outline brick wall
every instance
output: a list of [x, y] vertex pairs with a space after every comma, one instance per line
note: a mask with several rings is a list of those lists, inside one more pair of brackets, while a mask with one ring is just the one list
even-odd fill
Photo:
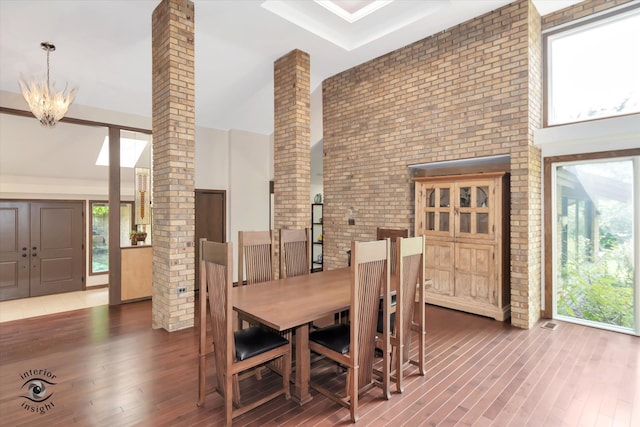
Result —
[[518, 306], [512, 302], [512, 306], [521, 309], [522, 314], [518, 313], [518, 317], [513, 317], [512, 323], [530, 327], [541, 317], [541, 280], [543, 272], [542, 247], [543, 232], [542, 227], [542, 161], [541, 150], [534, 145], [533, 131], [542, 127], [543, 117], [543, 55], [541, 31], [541, 16], [530, 1], [528, 17], [529, 74], [528, 81], [528, 141], [527, 145], [528, 165], [527, 217], [526, 222], [528, 231], [526, 263], [527, 263], [526, 281], [518, 281], [519, 289], [512, 287], [512, 292], [520, 292], [527, 295], [526, 305]]
[[308, 54], [299, 50], [295, 50], [275, 61], [274, 66], [274, 200], [274, 224], [275, 230], [282, 228], [301, 228], [310, 227], [310, 204], [309, 200], [310, 188], [310, 59]]
[[[194, 194], [195, 118], [194, 99], [194, 4], [187, 0], [162, 0], [154, 11], [152, 19], [152, 60], [153, 80], [152, 101], [153, 105], [152, 126], [154, 138], [153, 145], [153, 261], [152, 328], [163, 328], [169, 331], [192, 327], [194, 323]], [[177, 293], [180, 287], [187, 288], [185, 293]]]
[[[542, 221], [541, 152], [533, 143], [533, 131], [542, 124], [542, 30], [628, 2], [599, 0], [585, 1], [541, 19], [535, 7], [526, 0], [521, 0], [334, 76], [323, 83], [324, 157], [324, 261], [329, 269], [346, 265], [350, 241], [374, 239], [377, 226], [414, 229], [414, 188], [407, 165], [503, 154], [510, 154], [511, 192], [510, 228], [512, 324], [529, 329], [540, 316]], [[346, 225], [349, 218], [355, 219], [355, 226]]]
[[[539, 46], [531, 46], [533, 37], [539, 37], [540, 27], [530, 28], [531, 12], [528, 1], [519, 1], [327, 79], [323, 85], [324, 125], [324, 190], [325, 194], [324, 229], [324, 259], [330, 269], [346, 265], [346, 251], [351, 240], [374, 239], [377, 225], [414, 229], [414, 188], [407, 165], [411, 164], [506, 154], [511, 155], [511, 248], [513, 324], [527, 329], [539, 315], [539, 304], [531, 301], [530, 296], [539, 294], [540, 238], [530, 238], [530, 216], [539, 224], [540, 188], [534, 188], [539, 182], [540, 153], [531, 148], [533, 131], [540, 119], [539, 102], [530, 103], [529, 80], [539, 67], [539, 58], [531, 60], [530, 56], [539, 55]], [[347, 226], [349, 216], [356, 220], [354, 226]]]

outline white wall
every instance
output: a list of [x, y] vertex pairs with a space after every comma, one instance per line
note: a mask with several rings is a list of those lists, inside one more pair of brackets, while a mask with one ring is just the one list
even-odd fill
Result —
[[640, 148], [640, 114], [626, 116], [558, 126], [536, 130], [534, 134], [534, 143], [541, 148], [543, 157], [607, 151]]
[[[269, 228], [269, 182], [273, 177], [273, 143], [272, 136], [237, 130], [226, 131], [206, 128], [196, 128], [195, 189], [227, 190], [227, 240], [233, 243], [235, 260], [237, 257], [238, 231], [243, 230], [250, 231], [265, 230]], [[234, 268], [234, 280], [237, 280], [237, 259]]]
[[[106, 200], [108, 192], [108, 184], [107, 180], [83, 180], [47, 177], [48, 178], [23, 176], [5, 175], [0, 173], [0, 198], [9, 199], [43, 199]], [[129, 195], [133, 195], [132, 188]]]
[[222, 130], [196, 127], [195, 154], [195, 189], [222, 190], [229, 190], [229, 132]]
[[323, 184], [311, 184], [310, 189], [310, 203], [314, 203], [314, 199], [316, 195], [318, 193], [322, 195], [323, 199], [322, 199], [324, 204]]
[[313, 145], [323, 139], [323, 114], [322, 85], [320, 85], [311, 93], [310, 100], [310, 144]]
[[229, 206], [228, 224], [229, 228], [228, 241], [233, 242], [235, 264], [234, 273], [234, 281], [237, 280], [237, 259], [238, 231], [257, 231], [269, 229], [269, 182], [273, 176], [272, 139], [270, 135], [263, 135], [235, 130], [231, 130], [229, 134], [229, 166], [229, 181], [231, 190], [227, 195], [227, 202]]

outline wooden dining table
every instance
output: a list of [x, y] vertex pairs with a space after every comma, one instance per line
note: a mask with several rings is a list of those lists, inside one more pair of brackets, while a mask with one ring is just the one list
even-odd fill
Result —
[[232, 291], [233, 307], [236, 312], [240, 313], [276, 330], [281, 331], [295, 329], [295, 369], [293, 398], [301, 405], [313, 399], [309, 392], [310, 370], [310, 354], [308, 338], [310, 322], [350, 308], [350, 267], [337, 269], [281, 279], [245, 286], [234, 287]]

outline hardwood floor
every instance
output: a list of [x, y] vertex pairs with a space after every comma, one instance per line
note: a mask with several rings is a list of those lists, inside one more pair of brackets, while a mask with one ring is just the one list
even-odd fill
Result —
[[[542, 329], [540, 323], [527, 332], [490, 319], [427, 305], [427, 377], [418, 377], [416, 368], [410, 368], [404, 394], [393, 393], [389, 401], [384, 401], [378, 388], [360, 396], [360, 426], [400, 425], [415, 426], [640, 426], [640, 338], [559, 322], [555, 330]], [[198, 426], [222, 426], [222, 399], [215, 393], [208, 394], [204, 408], [197, 408], [197, 328], [172, 333], [151, 329], [151, 302], [146, 301], [113, 308], [106, 306], [0, 323], [0, 425], [15, 426], [42, 423], [49, 425], [114, 426], [142, 425]], [[314, 392], [312, 401], [302, 407], [281, 397], [235, 420], [234, 424], [240, 426], [286, 425], [324, 426], [349, 424], [349, 412]], [[269, 371], [261, 381], [249, 379], [242, 383], [242, 399], [252, 399], [281, 379]], [[38, 376], [49, 381], [39, 400], [51, 394], [49, 399], [41, 403], [34, 403], [21, 396], [27, 395], [29, 382]], [[323, 378], [339, 387], [342, 383], [332, 366], [320, 361], [312, 368], [312, 378]], [[208, 370], [209, 388], [213, 381], [213, 369]], [[31, 412], [32, 407], [42, 409], [44, 413]]]
[[0, 322], [10, 321], [64, 312], [102, 305], [108, 305], [109, 301], [108, 287], [101, 287], [91, 288], [82, 291], [68, 292], [42, 296], [0, 301]]

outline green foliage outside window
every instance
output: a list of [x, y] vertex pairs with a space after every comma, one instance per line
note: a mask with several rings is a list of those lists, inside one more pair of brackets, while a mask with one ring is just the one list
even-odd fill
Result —
[[[629, 328], [634, 328], [634, 299], [632, 257], [631, 242], [627, 240], [625, 244], [614, 238], [610, 232], [601, 229], [600, 249], [605, 249], [596, 254], [591, 262], [586, 259], [566, 262], [561, 269], [561, 278], [557, 295], [557, 312], [562, 315]], [[590, 245], [588, 239], [580, 238], [586, 246]]]
[[109, 209], [107, 205], [92, 204], [92, 212], [93, 216], [98, 216], [96, 217], [104, 216], [108, 215]]

